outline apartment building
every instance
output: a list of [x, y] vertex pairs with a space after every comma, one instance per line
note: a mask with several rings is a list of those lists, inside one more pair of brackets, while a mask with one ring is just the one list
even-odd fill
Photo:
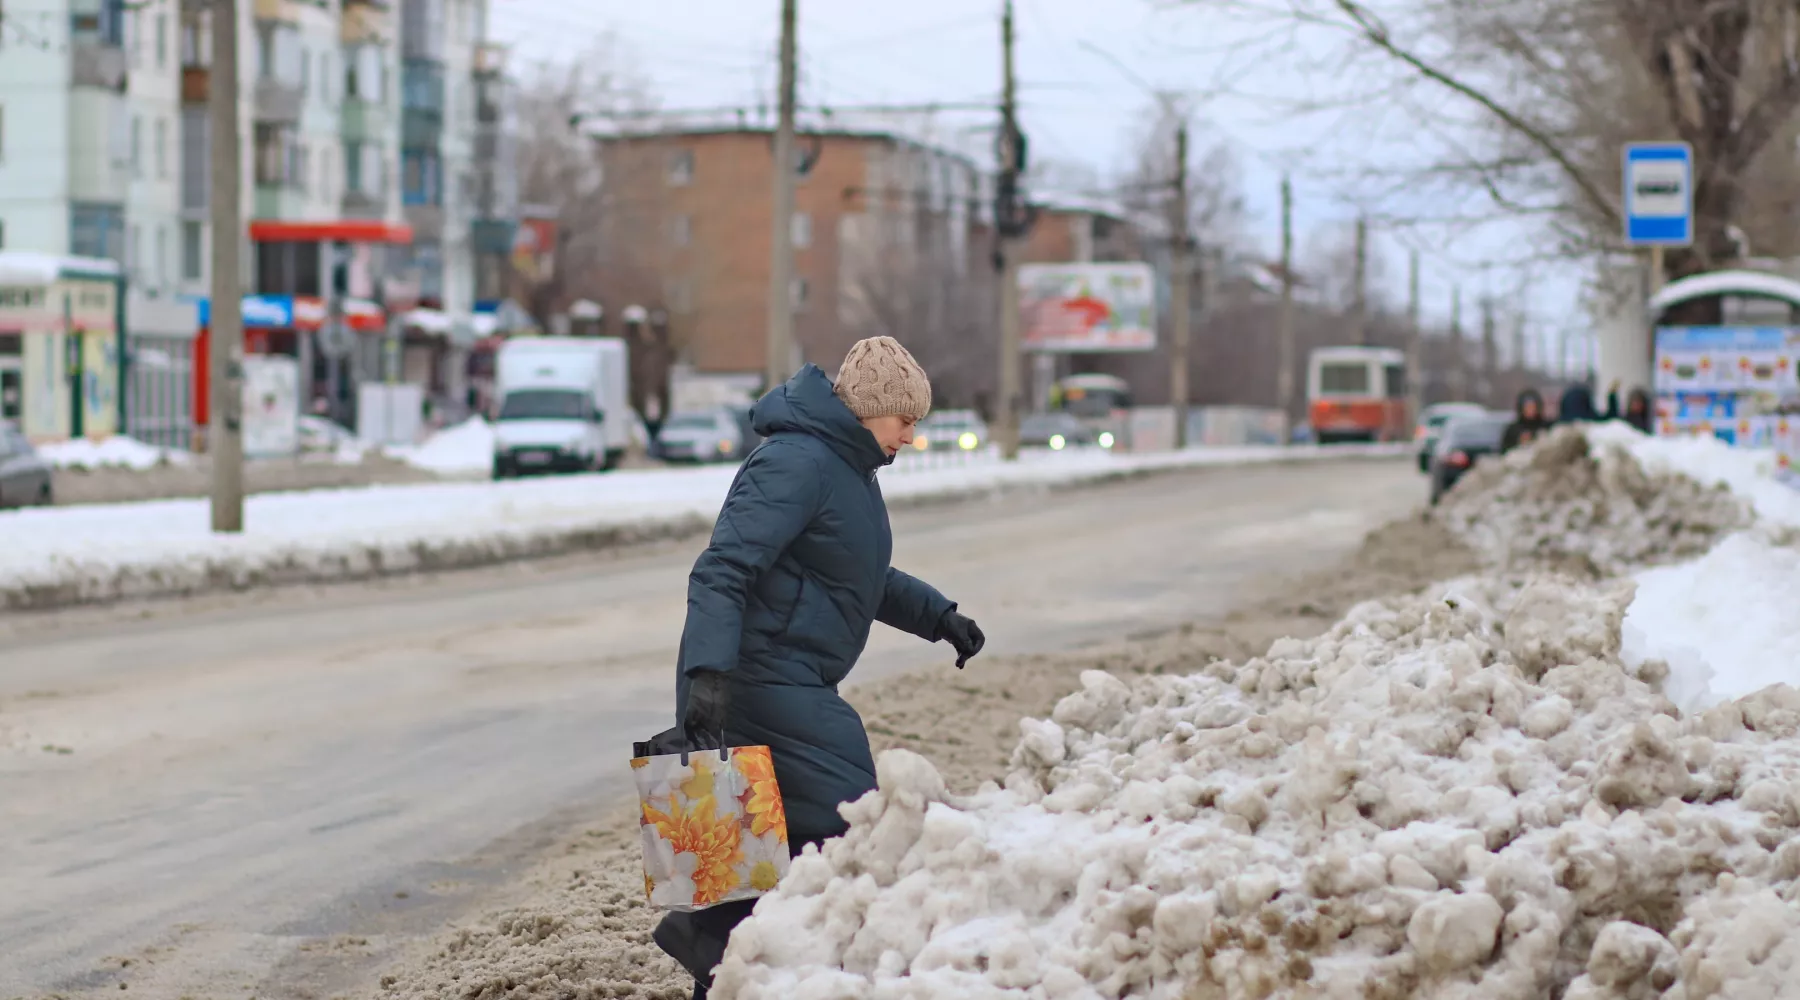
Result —
[[[507, 198], [491, 198], [480, 226], [473, 211], [479, 164], [502, 192], [511, 169], [509, 145], [490, 142], [485, 164], [477, 161], [477, 91], [503, 91], [497, 52], [483, 43], [487, 0], [240, 0], [238, 16], [246, 293], [313, 296], [328, 293], [332, 233], [372, 231], [363, 223], [413, 223], [413, 245], [404, 251], [361, 255], [364, 292], [387, 277], [417, 304], [445, 311], [448, 331], [467, 331], [474, 302], [478, 234], [492, 244], [510, 235]], [[127, 282], [124, 315], [132, 346], [118, 362], [130, 365], [131, 431], [172, 444], [185, 440], [197, 302], [210, 292], [210, 79], [212, 12], [201, 0], [138, 4], [115, 0], [44, 0], [26, 9], [8, 3], [0, 39], [0, 248], [113, 259], [122, 266]], [[506, 102], [494, 100], [490, 130], [504, 134]], [[271, 223], [301, 223], [274, 238], [250, 238]]]
[[[992, 310], [974, 302], [988, 273], [983, 252], [971, 240], [982, 182], [973, 161], [898, 136], [876, 132], [806, 130], [798, 137], [796, 210], [790, 221], [796, 266], [790, 291], [795, 311], [796, 357], [832, 367], [855, 338], [882, 332], [903, 337], [925, 356], [973, 339], [969, 324], [986, 325]], [[606, 203], [603, 265], [592, 279], [610, 316], [635, 305], [668, 313], [670, 342], [678, 361], [701, 373], [759, 373], [765, 365], [771, 231], [772, 130], [732, 125], [608, 136], [600, 145]]]

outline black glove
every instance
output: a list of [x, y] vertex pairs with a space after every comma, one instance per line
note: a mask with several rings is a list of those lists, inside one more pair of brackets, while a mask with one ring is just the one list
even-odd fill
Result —
[[974, 621], [952, 609], [943, 616], [938, 626], [937, 638], [949, 642], [958, 653], [957, 668], [962, 669], [968, 660], [978, 654], [985, 645], [985, 635]]
[[690, 680], [685, 717], [682, 721], [682, 728], [692, 750], [716, 750], [725, 748], [725, 726], [730, 707], [731, 693], [729, 676], [725, 672], [707, 670], [695, 673]]

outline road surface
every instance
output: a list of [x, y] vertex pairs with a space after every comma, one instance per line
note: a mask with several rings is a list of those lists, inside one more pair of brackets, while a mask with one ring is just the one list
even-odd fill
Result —
[[[13, 625], [0, 647], [0, 997], [117, 988], [133, 956], [152, 956], [187, 992], [283, 996], [282, 963], [366, 927], [371, 909], [420, 907], [415, 931], [444, 919], [428, 903], [451, 888], [499, 884], [536, 842], [529, 834], [557, 817], [596, 810], [628, 794], [628, 744], [671, 725], [671, 671], [684, 608], [684, 577], [700, 541], [625, 556], [573, 560], [528, 571], [471, 572], [402, 588], [358, 585], [167, 608], [145, 621], [80, 612]], [[988, 631], [990, 654], [1044, 652], [1146, 632], [1226, 612], [1269, 576], [1314, 568], [1353, 550], [1365, 531], [1417, 505], [1424, 487], [1406, 460], [1203, 470], [1056, 494], [1021, 495], [896, 512], [896, 564], [941, 587]], [[948, 669], [948, 650], [879, 628], [854, 680], [912, 668]]]

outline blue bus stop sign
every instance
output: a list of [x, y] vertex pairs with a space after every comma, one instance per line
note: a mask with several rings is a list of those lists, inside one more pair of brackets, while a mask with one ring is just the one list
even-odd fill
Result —
[[1693, 153], [1688, 143], [1630, 143], [1624, 149], [1623, 174], [1626, 243], [1633, 246], [1687, 247], [1693, 243]]

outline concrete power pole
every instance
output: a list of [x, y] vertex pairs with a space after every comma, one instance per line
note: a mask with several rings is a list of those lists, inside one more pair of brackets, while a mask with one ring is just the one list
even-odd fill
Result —
[[1020, 311], [1017, 250], [1018, 190], [1022, 151], [1016, 116], [1013, 3], [1007, 0], [1002, 14], [1003, 82], [1001, 112], [1000, 171], [996, 212], [999, 266], [1000, 342], [996, 435], [1004, 459], [1011, 461], [1018, 457], [1021, 410], [1021, 388]]
[[1353, 306], [1357, 345], [1369, 346], [1371, 342], [1371, 333], [1368, 314], [1367, 263], [1367, 218], [1359, 217], [1355, 227], [1354, 295]]
[[1170, 389], [1174, 418], [1174, 445], [1178, 450], [1187, 447], [1190, 394], [1191, 291], [1192, 275], [1189, 224], [1188, 171], [1188, 127], [1184, 113], [1178, 124], [1175, 137], [1176, 162], [1171, 217], [1171, 281], [1172, 339], [1170, 361]]
[[1408, 411], [1411, 419], [1417, 420], [1422, 411], [1425, 379], [1423, 352], [1423, 336], [1420, 317], [1421, 305], [1420, 273], [1421, 269], [1420, 254], [1416, 249], [1409, 254], [1408, 282], [1407, 371], [1406, 378]]
[[1499, 369], [1495, 302], [1491, 295], [1487, 295], [1481, 300], [1482, 324], [1482, 361], [1483, 375], [1481, 385], [1481, 391], [1483, 399], [1489, 407], [1495, 405], [1496, 383]]
[[1460, 286], [1453, 286], [1450, 331], [1451, 364], [1450, 379], [1452, 401], [1468, 402], [1467, 369], [1461, 323], [1462, 304], [1460, 290]]
[[766, 366], [765, 377], [769, 389], [782, 384], [793, 374], [793, 258], [792, 235], [795, 195], [796, 36], [797, 0], [782, 0], [779, 82], [779, 116], [774, 139], [773, 162], [772, 230]]
[[211, 63], [208, 84], [210, 148], [210, 214], [212, 271], [209, 326], [209, 423], [207, 443], [212, 462], [211, 527], [217, 533], [239, 533], [243, 528], [242, 363], [243, 350], [241, 253], [244, 233], [241, 221], [241, 132], [239, 122], [238, 21], [236, 0], [211, 0]]
[[1291, 181], [1284, 176], [1281, 186], [1281, 297], [1278, 318], [1278, 355], [1277, 394], [1278, 402], [1285, 419], [1293, 420], [1295, 397], [1295, 352], [1293, 246], [1293, 197]]

